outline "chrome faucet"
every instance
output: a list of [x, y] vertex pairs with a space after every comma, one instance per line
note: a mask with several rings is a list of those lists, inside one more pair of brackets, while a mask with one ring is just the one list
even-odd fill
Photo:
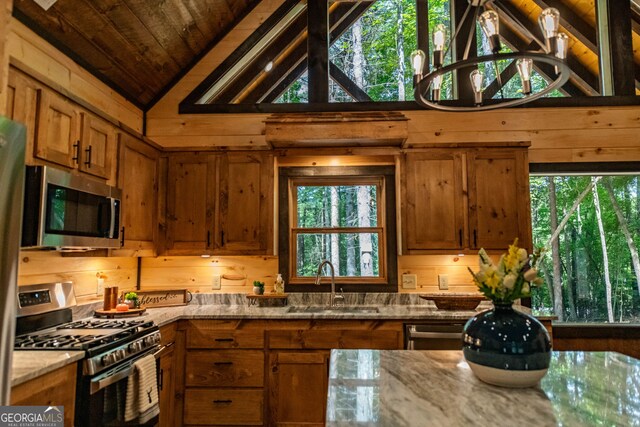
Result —
[[339, 303], [344, 306], [345, 300], [344, 295], [336, 295], [335, 288], [335, 272], [333, 264], [328, 260], [323, 260], [318, 267], [318, 268], [315, 280], [315, 285], [321, 285], [321, 276], [324, 265], [329, 265], [331, 272], [331, 292], [330, 307], [335, 307]]

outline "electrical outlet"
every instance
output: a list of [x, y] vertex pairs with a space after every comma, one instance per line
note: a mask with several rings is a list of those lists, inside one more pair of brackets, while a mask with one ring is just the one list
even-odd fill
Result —
[[212, 285], [212, 289], [214, 290], [218, 290], [221, 289], [221, 276], [219, 275], [213, 275]]
[[417, 278], [416, 274], [403, 274], [402, 277], [402, 287], [405, 289], [416, 289], [417, 285]]
[[438, 277], [438, 281], [439, 289], [442, 290], [447, 290], [448, 288], [448, 275], [446, 274], [439, 274]]

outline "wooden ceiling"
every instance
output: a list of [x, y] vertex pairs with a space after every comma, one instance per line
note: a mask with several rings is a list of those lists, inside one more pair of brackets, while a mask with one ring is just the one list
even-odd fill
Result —
[[[31, 0], [14, 0], [14, 16], [144, 110], [148, 109], [218, 42], [261, 0], [58, 0], [47, 12]], [[595, 9], [594, 0], [500, 0], [499, 5], [511, 9], [533, 28], [541, 7], [555, 6], [569, 12], [574, 22], [563, 24], [571, 39], [570, 66], [574, 72], [571, 81], [564, 87], [569, 95], [596, 95], [598, 90], [598, 68], [595, 41]], [[640, 0], [632, 0], [633, 35], [636, 70], [635, 80], [640, 83]], [[505, 35], [516, 48], [527, 48], [530, 38], [526, 29], [513, 28]], [[270, 102], [256, 95], [247, 94], [243, 102]], [[289, 74], [297, 76], [304, 71], [305, 64], [299, 64], [301, 69]], [[296, 52], [297, 65], [305, 56]], [[342, 0], [345, 4], [353, 0]], [[346, 9], [353, 6], [341, 5]]]
[[31, 0], [14, 0], [14, 16], [143, 109], [149, 106], [205, 53], [261, 0], [58, 0], [47, 12]]

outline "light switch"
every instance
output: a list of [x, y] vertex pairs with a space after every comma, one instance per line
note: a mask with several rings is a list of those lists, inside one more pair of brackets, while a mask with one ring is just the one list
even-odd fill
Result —
[[417, 275], [415, 274], [403, 274], [402, 277], [402, 287], [405, 289], [416, 289], [417, 285]]
[[221, 276], [219, 275], [213, 275], [212, 284], [212, 288], [213, 290], [217, 290], [221, 289]]
[[438, 277], [438, 281], [439, 289], [442, 290], [447, 290], [448, 288], [448, 275], [446, 274], [439, 274]]

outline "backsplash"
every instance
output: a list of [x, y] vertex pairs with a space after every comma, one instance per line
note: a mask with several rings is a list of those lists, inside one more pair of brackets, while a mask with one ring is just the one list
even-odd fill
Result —
[[135, 289], [137, 273], [137, 258], [119, 257], [63, 257], [60, 252], [52, 251], [21, 251], [18, 275], [18, 286], [24, 285], [63, 281], [73, 281], [75, 294], [79, 302], [94, 301], [103, 298], [97, 294], [97, 279], [96, 274], [100, 272], [105, 276], [104, 286], [117, 286], [124, 288]]

